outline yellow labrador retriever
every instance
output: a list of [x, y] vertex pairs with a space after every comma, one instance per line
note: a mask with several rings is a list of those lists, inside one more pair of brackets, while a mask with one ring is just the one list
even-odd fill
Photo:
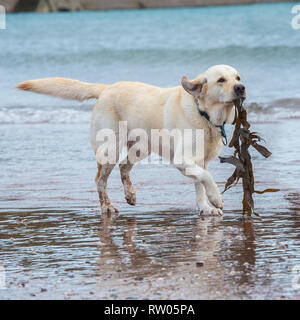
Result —
[[[222, 140], [226, 137], [223, 124], [231, 123], [234, 117], [234, 106], [233, 101], [238, 98], [246, 98], [246, 88], [242, 85], [240, 76], [234, 68], [226, 65], [217, 65], [210, 68], [193, 80], [183, 77], [181, 81], [181, 85], [173, 88], [161, 88], [137, 82], [120, 82], [112, 85], [96, 84], [90, 84], [68, 79], [55, 78], [26, 81], [18, 85], [18, 89], [69, 99], [82, 101], [88, 99], [97, 98], [98, 102], [94, 108], [91, 123], [91, 143], [97, 157], [98, 171], [95, 179], [99, 196], [102, 212], [119, 212], [116, 208], [112, 205], [107, 194], [107, 180], [116, 163], [102, 163], [101, 159], [106, 152], [98, 153], [101, 143], [97, 138], [97, 134], [100, 130], [108, 128], [118, 136], [121, 121], [126, 121], [128, 131], [138, 128], [142, 128], [148, 132], [154, 129], [160, 130], [177, 128], [182, 129], [202, 129], [204, 133], [204, 157], [200, 165], [200, 159], [194, 158], [183, 158], [181, 162], [174, 165], [184, 174], [193, 179], [195, 185], [197, 205], [200, 212], [205, 214], [222, 215], [223, 204], [219, 190], [211, 175], [208, 171], [208, 163], [220, 153], [223, 145]], [[148, 157], [151, 152], [151, 148], [146, 148], [147, 151], [141, 152], [137, 160], [131, 161], [127, 158], [120, 162], [120, 172], [127, 202], [133, 206], [136, 202], [136, 194], [129, 176], [131, 169], [136, 162]], [[215, 207], [210, 207], [206, 200], [206, 195], [210, 203]], [[131, 146], [132, 142], [127, 142], [127, 149]], [[120, 159], [116, 155], [116, 162]]]

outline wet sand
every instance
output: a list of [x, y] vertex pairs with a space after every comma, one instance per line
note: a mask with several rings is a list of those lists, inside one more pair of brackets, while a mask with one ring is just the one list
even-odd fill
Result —
[[[125, 203], [119, 172], [115, 169], [109, 181], [109, 193], [113, 203], [121, 210], [118, 216], [100, 215], [96, 189], [93, 181], [96, 170], [94, 158], [89, 145], [88, 124], [76, 124], [3, 125], [0, 129], [3, 151], [1, 158], [0, 213], [0, 259], [6, 275], [6, 289], [0, 289], [0, 299], [300, 299], [300, 290], [297, 280], [300, 261], [300, 219], [299, 212], [300, 204], [299, 181], [300, 176], [298, 138], [300, 129], [297, 120], [290, 119], [263, 123], [254, 123], [252, 130], [257, 131], [266, 139], [268, 147], [274, 154], [267, 161], [253, 151], [253, 158], [256, 187], [260, 190], [270, 187], [279, 187], [281, 192], [255, 196], [256, 207], [262, 219], [243, 219], [240, 212], [242, 195], [240, 184], [224, 194], [224, 217], [200, 217], [195, 209], [193, 184], [173, 168], [163, 165], [137, 165], [131, 176], [137, 191], [137, 206], [131, 207]], [[211, 164], [211, 171], [221, 189], [234, 168], [230, 165], [219, 164], [217, 160]], [[223, 155], [231, 154], [231, 150], [224, 149]]]

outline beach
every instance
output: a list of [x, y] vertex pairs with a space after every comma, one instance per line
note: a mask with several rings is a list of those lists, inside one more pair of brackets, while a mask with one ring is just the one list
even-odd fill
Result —
[[[300, 94], [299, 85], [300, 31], [293, 30], [290, 25], [292, 4], [264, 4], [260, 5], [220, 7], [39, 14], [35, 13], [7, 15], [7, 30], [1, 30], [0, 53], [1, 60], [0, 69], [0, 230], [0, 270], [5, 277], [5, 288], [0, 289], [0, 299], [299, 299], [300, 241], [300, 191], [299, 140]], [[193, 78], [210, 66], [219, 63], [229, 64], [238, 69], [247, 88], [248, 97], [245, 103], [252, 131], [259, 132], [273, 156], [265, 160], [256, 150], [251, 151], [257, 190], [279, 188], [280, 192], [255, 195], [255, 207], [261, 218], [242, 218], [242, 188], [240, 183], [224, 193], [224, 217], [199, 216], [195, 206], [194, 184], [169, 165], [139, 163], [132, 171], [132, 180], [137, 192], [137, 206], [129, 206], [125, 200], [119, 171], [116, 167], [109, 178], [108, 191], [113, 204], [120, 210], [119, 215], [101, 215], [94, 179], [97, 166], [89, 141], [89, 124], [94, 101], [79, 103], [16, 91], [13, 87], [24, 80], [46, 77], [66, 77], [94, 83], [112, 83], [125, 80], [140, 81], [163, 87], [178, 86], [183, 75]], [[216, 159], [211, 163], [210, 170], [221, 191], [234, 168]], [[225, 147], [220, 155], [232, 155], [232, 149]], [[227, 136], [231, 137], [234, 126], [226, 125]]]

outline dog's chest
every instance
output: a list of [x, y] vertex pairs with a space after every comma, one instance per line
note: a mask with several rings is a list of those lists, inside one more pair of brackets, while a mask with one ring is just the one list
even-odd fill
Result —
[[205, 163], [210, 161], [217, 157], [219, 155], [221, 151], [223, 146], [222, 139], [217, 135], [209, 129], [210, 130], [205, 130], [204, 135], [204, 157]]

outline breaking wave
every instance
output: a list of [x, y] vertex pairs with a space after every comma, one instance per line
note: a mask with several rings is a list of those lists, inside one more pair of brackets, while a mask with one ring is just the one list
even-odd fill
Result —
[[[83, 105], [78, 107], [70, 106], [62, 106], [53, 108], [47, 107], [25, 107], [21, 106], [17, 107], [0, 107], [0, 124], [27, 124], [50, 123], [64, 123], [68, 124], [85, 123], [89, 123], [93, 106], [91, 105]], [[245, 106], [248, 111], [250, 121], [262, 121], [266, 122], [271, 121], [276, 121], [282, 119], [287, 119], [300, 118], [300, 99], [285, 99], [275, 100], [269, 103], [259, 103], [255, 102], [249, 103], [245, 103]]]

